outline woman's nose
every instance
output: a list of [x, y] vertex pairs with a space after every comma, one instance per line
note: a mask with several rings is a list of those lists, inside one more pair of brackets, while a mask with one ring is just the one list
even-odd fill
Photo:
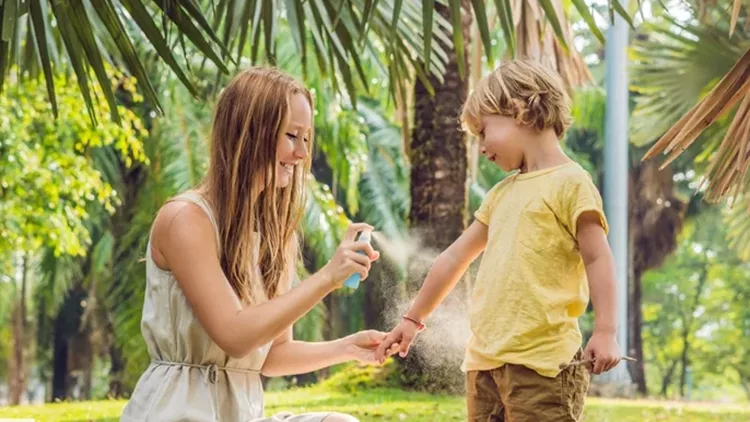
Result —
[[308, 149], [307, 150], [308, 145], [305, 141], [301, 141], [297, 143], [296, 142], [294, 153], [296, 158], [301, 159], [302, 159], [306, 158], [309, 154]]

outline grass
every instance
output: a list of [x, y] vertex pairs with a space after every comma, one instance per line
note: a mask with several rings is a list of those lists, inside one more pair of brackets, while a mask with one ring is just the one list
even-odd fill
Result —
[[[463, 397], [434, 395], [409, 392], [391, 388], [377, 388], [350, 393], [317, 386], [266, 394], [266, 415], [285, 410], [296, 412], [333, 410], [355, 415], [362, 421], [410, 421], [425, 422], [465, 420], [465, 405]], [[591, 398], [587, 402], [584, 420], [600, 422], [628, 422], [657, 421], [662, 422], [695, 421], [750, 422], [750, 408], [709, 404], [693, 404], [639, 400], [635, 401]], [[95, 401], [0, 408], [0, 418], [31, 418], [38, 422], [54, 421], [59, 422], [117, 421], [126, 401]]]

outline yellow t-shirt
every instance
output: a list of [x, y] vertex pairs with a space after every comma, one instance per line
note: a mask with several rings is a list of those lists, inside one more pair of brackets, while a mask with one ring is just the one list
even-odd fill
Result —
[[599, 212], [605, 232], [609, 230], [602, 209], [601, 197], [589, 174], [575, 162], [531, 173], [517, 173], [500, 182], [489, 191], [475, 216], [477, 220], [488, 226], [488, 238], [472, 293], [470, 319], [472, 333], [462, 367], [463, 371], [495, 369], [506, 363], [523, 365], [536, 371], [542, 376], [555, 377], [560, 373], [559, 364], [570, 361], [581, 345], [582, 339], [577, 318], [584, 313], [589, 299], [587, 277], [576, 239], [578, 217], [585, 211]]

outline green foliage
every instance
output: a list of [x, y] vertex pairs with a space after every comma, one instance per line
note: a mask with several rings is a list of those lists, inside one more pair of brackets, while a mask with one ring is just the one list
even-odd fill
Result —
[[378, 365], [347, 364], [319, 385], [323, 388], [334, 391], [341, 391], [353, 393], [367, 389], [376, 388], [384, 388], [391, 387], [395, 388], [399, 387], [398, 378], [400, 375], [395, 361], [391, 357], [382, 365]]
[[[672, 396], [678, 394], [681, 370], [689, 368], [693, 375], [694, 388], [703, 389], [693, 395], [710, 395], [710, 389], [742, 385], [750, 374], [746, 362], [750, 347], [747, 335], [750, 319], [746, 307], [750, 292], [750, 264], [739, 261], [726, 244], [719, 210], [711, 208], [688, 223], [681, 236], [676, 253], [660, 269], [646, 273], [643, 278], [643, 331], [644, 353], [647, 357], [647, 363], [656, 369], [651, 378], [653, 391]], [[683, 353], [688, 353], [687, 366], [683, 367]]]
[[[97, 148], [112, 147], [128, 166], [135, 162], [145, 162], [141, 139], [147, 134], [137, 116], [121, 106], [122, 123], [113, 122], [98, 101], [94, 110], [100, 116], [98, 125], [92, 126], [79, 102], [79, 95], [74, 84], [66, 76], [56, 76], [59, 103], [63, 106], [57, 119], [51, 118], [50, 107], [43, 85], [34, 79], [10, 86], [0, 98], [0, 156], [4, 157], [0, 170], [0, 213], [4, 220], [0, 234], [0, 256], [15, 250], [37, 251], [42, 245], [53, 249], [55, 254], [84, 255], [91, 240], [86, 224], [93, 206], [100, 206], [113, 213], [118, 203], [116, 193], [94, 166], [92, 155]], [[119, 85], [125, 91], [133, 91], [133, 80], [115, 75], [111, 82]], [[101, 94], [95, 90], [95, 97], [101, 100]]]

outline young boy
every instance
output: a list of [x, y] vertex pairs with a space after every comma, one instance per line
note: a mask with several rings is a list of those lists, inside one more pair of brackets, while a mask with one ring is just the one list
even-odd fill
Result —
[[[615, 334], [615, 274], [614, 261], [606, 238], [607, 228], [600, 195], [587, 172], [565, 155], [559, 143], [571, 121], [567, 95], [559, 76], [535, 61], [515, 60], [504, 64], [479, 82], [464, 106], [461, 117], [464, 127], [480, 139], [481, 153], [505, 171], [520, 170], [496, 185], [488, 192], [470, 227], [434, 262], [412, 306], [381, 344], [375, 355], [383, 362], [389, 349], [398, 347], [403, 358], [428, 315], [439, 305], [473, 261], [484, 251], [471, 299], [470, 320], [472, 333], [461, 369], [466, 372], [468, 421], [576, 421], [580, 417], [590, 379], [589, 371], [599, 374], [616, 366], [621, 361]], [[577, 320], [585, 311], [590, 293], [595, 312], [594, 332], [583, 353], [581, 347], [582, 338]], [[589, 367], [573, 365], [561, 370], [559, 365], [582, 359], [595, 361]]]

